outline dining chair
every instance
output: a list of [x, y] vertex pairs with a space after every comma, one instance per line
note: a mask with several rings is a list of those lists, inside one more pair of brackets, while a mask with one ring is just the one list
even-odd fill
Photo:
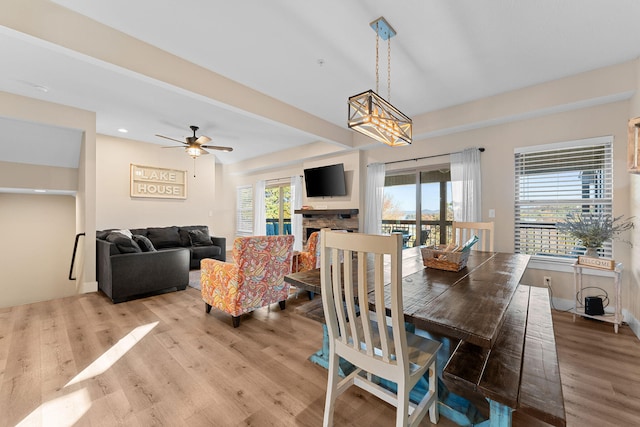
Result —
[[476, 234], [480, 240], [471, 248], [473, 250], [494, 252], [494, 222], [458, 222], [454, 221], [452, 224], [452, 241], [461, 246]]
[[[441, 346], [439, 342], [418, 336], [406, 331], [403, 310], [402, 275], [402, 236], [398, 234], [384, 235], [371, 235], [356, 233], [340, 233], [322, 230], [320, 239], [321, 249], [321, 292], [329, 342], [329, 371], [323, 423], [324, 427], [333, 426], [336, 399], [352, 385], [358, 386], [390, 404], [396, 406], [396, 426], [417, 426], [429, 411], [431, 423], [437, 423], [439, 419], [436, 368], [436, 353]], [[410, 391], [425, 376], [429, 380], [425, 391], [417, 403], [410, 399]], [[340, 357], [352, 364], [356, 368], [344, 378], [339, 377]], [[357, 274], [341, 274], [353, 271], [353, 263], [357, 263]], [[339, 264], [343, 254], [343, 268], [336, 268]], [[385, 270], [385, 261], [390, 262]]]

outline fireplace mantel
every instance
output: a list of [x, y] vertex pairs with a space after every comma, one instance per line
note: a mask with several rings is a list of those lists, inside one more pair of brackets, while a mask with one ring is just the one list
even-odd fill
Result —
[[334, 215], [353, 215], [357, 216], [359, 211], [358, 209], [302, 209], [300, 210], [295, 210], [294, 212], [295, 214], [310, 215], [314, 216], [323, 215], [331, 216]]

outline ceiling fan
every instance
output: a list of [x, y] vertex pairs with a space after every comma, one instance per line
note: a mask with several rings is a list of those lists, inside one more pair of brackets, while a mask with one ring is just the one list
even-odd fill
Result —
[[193, 132], [193, 136], [186, 137], [186, 142], [162, 135], [156, 134], [156, 136], [178, 142], [185, 145], [181, 146], [166, 146], [162, 148], [185, 148], [185, 152], [195, 159], [195, 158], [210, 153], [206, 149], [220, 150], [221, 151], [230, 152], [234, 149], [230, 147], [207, 145], [203, 145], [209, 142], [212, 139], [203, 135], [199, 137], [196, 137], [196, 131], [200, 128], [197, 126], [192, 126], [189, 127]]

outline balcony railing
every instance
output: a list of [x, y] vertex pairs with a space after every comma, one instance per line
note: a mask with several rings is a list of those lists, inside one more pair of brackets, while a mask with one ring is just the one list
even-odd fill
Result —
[[[415, 221], [407, 220], [382, 220], [382, 233], [389, 233], [397, 232], [403, 234], [403, 247], [411, 247], [420, 245], [420, 240], [416, 231], [416, 225]], [[433, 245], [440, 244], [440, 232], [441, 226], [438, 224], [423, 224], [421, 232], [423, 245]], [[270, 218], [266, 220], [266, 235], [292, 234], [290, 219], [283, 220], [282, 225], [285, 233], [280, 233], [280, 223], [279, 219]], [[445, 242], [449, 241], [451, 237], [451, 226], [447, 223]]]
[[[416, 225], [415, 221], [409, 220], [382, 220], [382, 233], [389, 233], [398, 232], [403, 234], [403, 247], [411, 247], [420, 245], [420, 240], [424, 246], [425, 245], [431, 246], [432, 245], [440, 244], [441, 241], [440, 236], [441, 226], [438, 224], [422, 224], [420, 234], [421, 239], [420, 239], [416, 230]], [[444, 241], [447, 242], [451, 239], [451, 225], [447, 224], [445, 229], [446, 235]]]
[[271, 218], [272, 219], [266, 219], [266, 235], [278, 235], [280, 234], [289, 235], [292, 233], [291, 228], [291, 223], [290, 219], [285, 219], [282, 224], [284, 232], [280, 233], [280, 223], [279, 219], [275, 219]]

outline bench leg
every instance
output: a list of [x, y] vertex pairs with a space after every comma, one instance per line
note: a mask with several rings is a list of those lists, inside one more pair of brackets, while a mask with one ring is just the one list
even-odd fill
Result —
[[512, 427], [512, 415], [513, 409], [507, 406], [492, 400], [488, 399], [490, 406], [490, 427]]

